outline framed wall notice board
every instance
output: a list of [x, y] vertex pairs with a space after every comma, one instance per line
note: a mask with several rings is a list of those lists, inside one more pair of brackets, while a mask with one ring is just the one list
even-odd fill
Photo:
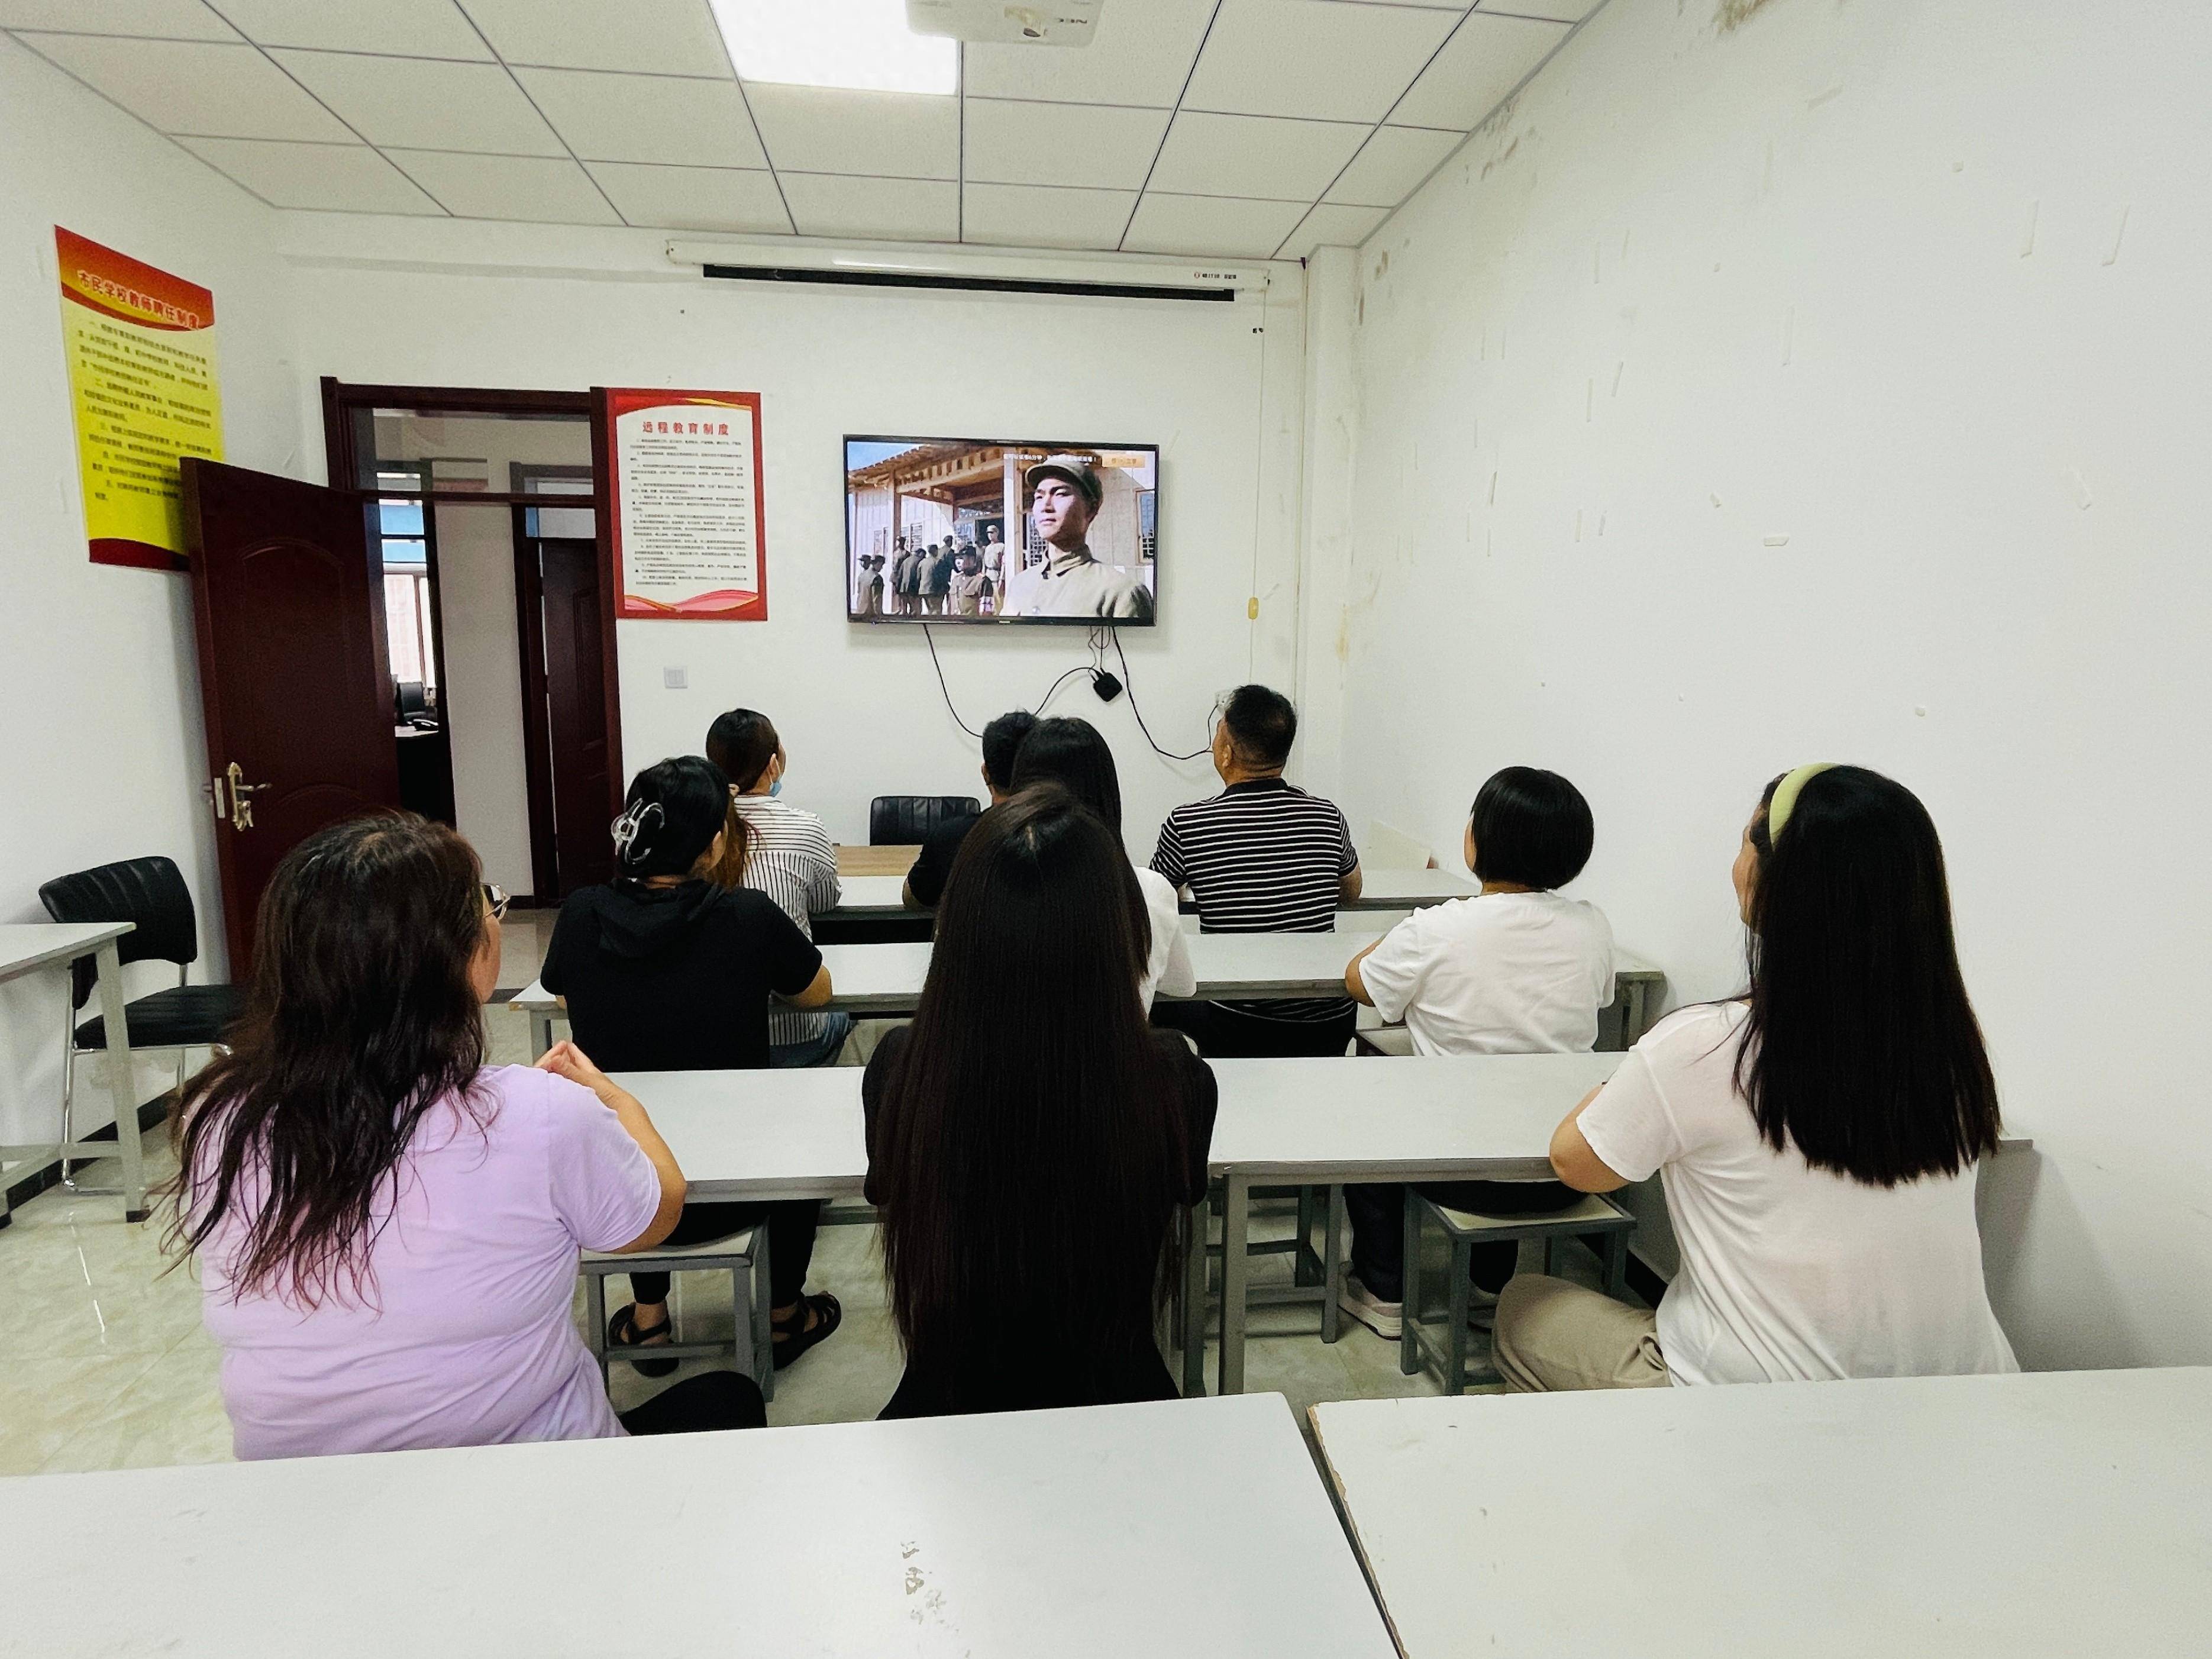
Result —
[[603, 520], [617, 594], [617, 616], [627, 619], [766, 620], [767, 601], [758, 393], [601, 388], [599, 471], [606, 495]]
[[223, 452], [215, 353], [215, 309], [210, 290], [56, 226], [62, 320], [90, 557], [94, 562], [165, 570], [185, 568], [179, 462], [186, 454], [220, 461]]

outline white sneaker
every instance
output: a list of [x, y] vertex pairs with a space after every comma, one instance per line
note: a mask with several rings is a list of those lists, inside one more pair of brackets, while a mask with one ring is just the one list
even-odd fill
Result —
[[1402, 1334], [1402, 1304], [1395, 1301], [1382, 1301], [1368, 1290], [1356, 1275], [1347, 1275], [1339, 1298], [1342, 1310], [1385, 1340], [1398, 1340]]

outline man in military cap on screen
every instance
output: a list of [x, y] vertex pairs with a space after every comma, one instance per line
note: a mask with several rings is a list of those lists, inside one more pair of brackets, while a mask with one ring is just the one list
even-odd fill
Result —
[[1024, 613], [1035, 617], [1148, 621], [1153, 614], [1152, 597], [1137, 579], [1097, 560], [1087, 544], [1088, 532], [1103, 501], [1103, 488], [1090, 463], [1077, 455], [1054, 455], [1025, 470], [1024, 484], [1032, 493], [1031, 520], [1051, 550], [1042, 577]]

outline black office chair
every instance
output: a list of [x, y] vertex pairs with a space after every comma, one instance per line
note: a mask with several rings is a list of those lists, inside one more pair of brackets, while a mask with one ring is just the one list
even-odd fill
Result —
[[[131, 921], [135, 927], [116, 941], [121, 963], [161, 959], [179, 967], [179, 984], [127, 1003], [125, 1042], [129, 1049], [177, 1049], [177, 1087], [183, 1087], [187, 1048], [218, 1044], [243, 1007], [242, 987], [188, 984], [189, 966], [198, 956], [193, 901], [176, 863], [158, 854], [100, 866], [50, 880], [40, 889], [40, 900], [53, 920], [66, 923]], [[106, 1034], [100, 1016], [76, 1024], [76, 1014], [89, 1000], [97, 974], [91, 962], [73, 964], [72, 1001], [66, 1011], [62, 1141], [73, 1141], [74, 1054], [104, 1048]], [[66, 1156], [62, 1162], [63, 1183], [72, 1191], [92, 1192], [75, 1186]], [[118, 1124], [118, 1135], [137, 1127]]]
[[932, 796], [893, 796], [874, 798], [870, 809], [870, 845], [874, 846], [908, 846], [920, 844], [949, 822], [980, 812], [980, 803], [973, 797]]

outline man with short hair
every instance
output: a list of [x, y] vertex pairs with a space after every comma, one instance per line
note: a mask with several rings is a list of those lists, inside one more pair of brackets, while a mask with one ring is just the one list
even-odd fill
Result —
[[[1358, 857], [1343, 814], [1334, 804], [1291, 786], [1282, 777], [1297, 732], [1297, 716], [1290, 701], [1267, 687], [1249, 684], [1230, 695], [1212, 735], [1212, 759], [1225, 787], [1219, 796], [1176, 808], [1163, 825], [1152, 868], [1173, 884], [1188, 888], [1199, 908], [1202, 933], [1332, 933], [1338, 904], [1357, 898], [1363, 884]], [[1353, 1037], [1355, 1004], [1339, 997], [1304, 1000], [1163, 1005], [1155, 1019], [1186, 1030], [1209, 1056], [1341, 1055]]]
[[[902, 888], [902, 902], [910, 908], [930, 909], [938, 904], [958, 848], [981, 816], [969, 813], [947, 823], [925, 842]], [[993, 807], [1001, 805], [1010, 794], [1016, 757], [1022, 743], [1036, 723], [1036, 716], [1024, 709], [1003, 714], [986, 725], [982, 734], [982, 775]]]
[[943, 615], [945, 611], [952, 579], [952, 568], [955, 557], [953, 539], [948, 535], [941, 543], [933, 543], [928, 556], [922, 565], [918, 586], [922, 610], [929, 615]]
[[1090, 461], [1073, 454], [1053, 455], [1026, 470], [1024, 482], [1031, 493], [1030, 519], [1051, 550], [1034, 598], [1025, 614], [1040, 617], [1149, 621], [1153, 614], [1153, 598], [1139, 580], [1120, 569], [1097, 561], [1088, 544], [1088, 533], [1103, 502], [1103, 489]]
[[916, 591], [914, 582], [915, 570], [921, 556], [921, 550], [902, 538], [898, 544], [898, 551], [890, 573], [890, 589], [891, 613], [895, 615], [908, 615], [915, 608], [911, 597]]

